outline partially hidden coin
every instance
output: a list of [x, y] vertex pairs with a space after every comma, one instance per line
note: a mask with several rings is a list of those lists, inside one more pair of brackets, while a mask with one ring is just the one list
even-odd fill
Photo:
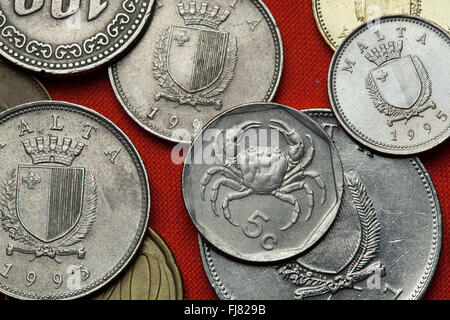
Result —
[[125, 51], [139, 36], [141, 32], [145, 30], [153, 5], [153, 0], [70, 0], [66, 1], [56, 0], [14, 0], [0, 5], [0, 55], [14, 64], [32, 71], [54, 74], [69, 74], [82, 72], [104, 65]]
[[442, 220], [439, 201], [432, 182], [425, 168], [417, 158], [391, 158], [362, 148], [349, 137], [329, 110], [312, 109], [304, 112], [323, 126], [334, 141], [342, 159], [345, 178], [345, 186], [342, 204], [336, 219], [322, 239], [306, 252], [282, 263], [258, 265], [232, 259], [200, 237], [200, 250], [205, 272], [220, 299], [267, 299], [280, 300], [303, 299], [361, 300], [386, 299], [420, 299], [430, 283], [438, 262], [442, 239]]
[[25, 103], [44, 100], [51, 100], [50, 96], [41, 83], [34, 77], [3, 62], [0, 62], [0, 73], [1, 77], [0, 84], [0, 112]]
[[186, 208], [199, 232], [219, 249], [237, 258], [249, 261], [265, 262], [281, 260], [297, 255], [312, 246], [327, 230], [335, 218], [341, 202], [343, 183], [343, 175], [341, 161], [333, 143], [324, 130], [308, 117], [292, 108], [272, 103], [253, 103], [238, 107], [226, 112], [209, 123], [195, 140], [186, 157], [183, 172], [182, 188]]
[[448, 84], [450, 80], [449, 66], [450, 56], [450, 38], [448, 33], [435, 25], [420, 18], [409, 16], [389, 16], [368, 22], [353, 31], [335, 53], [329, 71], [328, 86], [331, 103], [338, 120], [346, 131], [354, 138], [364, 145], [380, 152], [397, 155], [408, 155], [426, 151], [444, 142], [450, 135], [450, 107], [448, 103]]
[[0, 117], [0, 146], [0, 182], [2, 190], [0, 197], [0, 212], [1, 216], [0, 247], [2, 251], [2, 264], [0, 270], [0, 291], [12, 297], [22, 299], [70, 299], [82, 297], [104, 286], [123, 270], [136, 253], [146, 230], [149, 216], [150, 196], [147, 175], [139, 154], [124, 133], [111, 122], [99, 114], [81, 106], [63, 102], [42, 101], [23, 105], [3, 112]]
[[214, 0], [194, 1], [189, 0], [177, 1], [160, 0], [155, 7], [155, 11], [149, 28], [141, 41], [127, 56], [110, 67], [109, 74], [112, 86], [118, 99], [127, 113], [143, 128], [160, 137], [175, 142], [184, 142], [191, 143], [193, 138], [207, 122], [222, 112], [242, 103], [257, 101], [270, 101], [274, 96], [280, 80], [283, 64], [283, 51], [281, 37], [274, 19], [261, 0], [237, 1]]
[[141, 248], [134, 261], [125, 271], [118, 280], [112, 283], [109, 287], [93, 297], [96, 300], [183, 300], [183, 282], [179, 268], [175, 261], [173, 254], [164, 240], [152, 229], [148, 229], [147, 234], [143, 241]]
[[319, 30], [327, 43], [334, 51], [352, 31], [361, 24], [376, 18], [387, 15], [398, 14], [405, 14], [417, 16], [425, 18], [436, 23], [446, 30], [450, 32], [450, 19], [448, 13], [450, 10], [450, 2], [446, 0], [364, 0], [346, 1], [324, 0], [312, 0], [313, 13]]

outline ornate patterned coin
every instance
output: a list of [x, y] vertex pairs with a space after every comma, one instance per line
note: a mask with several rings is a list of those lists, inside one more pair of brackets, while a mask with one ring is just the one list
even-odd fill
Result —
[[204, 0], [200, 1], [186, 0], [181, 1], [159, 0], [150, 26], [145, 36], [136, 48], [122, 60], [110, 68], [110, 79], [118, 100], [133, 119], [145, 129], [163, 138], [176, 142], [190, 142], [204, 124], [223, 111], [246, 102], [271, 100], [274, 95], [281, 76], [283, 57], [281, 37], [272, 15], [260, 0], [239, 1], [235, 0]]
[[442, 220], [438, 198], [428, 173], [417, 158], [390, 158], [364, 150], [350, 138], [338, 123], [330, 111], [316, 109], [305, 111], [310, 117], [320, 123], [333, 139], [340, 153], [345, 173], [345, 184], [342, 204], [335, 221], [323, 238], [307, 252], [281, 264], [261, 265], [243, 263], [229, 258], [200, 238], [200, 249], [205, 270], [214, 288], [221, 299], [373, 299], [420, 299], [431, 280], [438, 261], [442, 237]]
[[132, 264], [121, 277], [100, 294], [96, 295], [93, 299], [98, 300], [183, 300], [183, 284], [180, 271], [174, 259], [173, 254], [168, 246], [165, 242], [155, 231], [148, 229], [139, 253]]
[[188, 154], [184, 165], [182, 186], [185, 204], [193, 222], [201, 234], [221, 250], [240, 259], [263, 262], [274, 261], [291, 257], [309, 248], [325, 233], [335, 218], [341, 202], [343, 183], [342, 167], [336, 149], [324, 130], [308, 117], [288, 107], [271, 103], [254, 103], [235, 108], [214, 119], [195, 140]]
[[354, 29], [359, 25], [368, 21], [382, 16], [394, 14], [407, 14], [422, 17], [435, 22], [448, 31], [450, 31], [450, 18], [448, 14], [450, 10], [450, 2], [446, 0], [348, 0], [344, 1], [326, 0], [312, 0], [312, 5], [315, 19], [318, 27], [322, 35], [328, 44], [335, 50], [350, 33]]
[[328, 82], [329, 94], [333, 109], [340, 123], [348, 133], [364, 145], [381, 152], [400, 155], [412, 154], [425, 151], [445, 141], [450, 135], [450, 107], [448, 103], [448, 84], [450, 80], [449, 68], [450, 54], [450, 38], [447, 32], [422, 19], [409, 16], [390, 16], [366, 23], [355, 30], [351, 34], [339, 48], [335, 54], [330, 68]]
[[3, 112], [0, 118], [0, 164], [0, 213], [1, 217], [0, 246], [3, 253], [0, 274], [0, 291], [15, 298], [26, 299], [71, 299], [86, 295], [103, 286], [115, 277], [127, 264], [135, 253], [145, 232], [149, 214], [149, 190], [146, 172], [137, 151], [125, 135], [112, 123], [101, 115], [82, 107], [68, 103], [47, 101], [27, 104]]
[[[24, 103], [43, 100], [49, 100], [51, 99], [47, 91], [37, 79], [7, 64], [0, 62], [0, 73], [1, 77], [0, 86], [0, 112]], [[20, 92], [20, 94], [16, 93]]]
[[139, 34], [143, 31], [153, 6], [153, 0], [48, 0], [13, 0], [4, 2], [0, 6], [0, 53], [3, 57], [20, 66], [36, 72], [45, 72], [55, 74], [70, 74], [84, 71], [98, 67], [110, 61], [121, 53], [135, 41]]

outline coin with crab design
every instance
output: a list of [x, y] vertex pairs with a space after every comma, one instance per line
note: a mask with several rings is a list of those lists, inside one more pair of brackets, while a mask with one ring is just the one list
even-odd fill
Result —
[[198, 136], [186, 157], [183, 173], [183, 193], [186, 206], [192, 220], [202, 235], [221, 250], [240, 259], [263, 262], [280, 260], [298, 254], [314, 244], [326, 231], [334, 220], [341, 201], [343, 182], [343, 175], [340, 159], [334, 146], [324, 130], [306, 116], [288, 107], [271, 103], [254, 103], [237, 107], [212, 121]]
[[378, 153], [373, 153], [357, 144], [350, 138], [329, 109], [311, 109], [303, 111], [323, 127], [333, 140], [340, 154], [344, 171], [344, 190], [340, 209], [333, 224], [319, 241], [305, 252], [283, 262], [256, 264], [231, 258], [215, 248], [203, 238], [199, 236], [199, 247], [206, 274], [219, 298], [229, 300], [394, 300], [420, 299], [430, 283], [437, 267], [442, 241], [442, 217], [438, 196], [427, 171], [417, 157], [408, 159], [388, 157]]

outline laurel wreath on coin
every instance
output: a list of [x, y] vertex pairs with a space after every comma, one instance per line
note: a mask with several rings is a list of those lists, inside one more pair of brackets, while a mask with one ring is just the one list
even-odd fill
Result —
[[380, 226], [374, 209], [372, 200], [368, 197], [367, 190], [357, 176], [346, 175], [345, 177], [361, 227], [362, 237], [357, 252], [344, 273], [338, 274], [334, 279], [330, 279], [317, 272], [310, 270], [296, 262], [291, 262], [276, 268], [284, 280], [291, 281], [294, 285], [302, 287], [295, 291], [295, 299], [302, 299], [306, 297], [317, 296], [325, 294], [334, 294], [341, 290], [354, 288], [354, 284], [367, 278], [377, 272], [384, 276], [384, 267], [379, 261], [375, 262], [368, 266], [369, 262], [376, 256], [379, 250], [380, 238]]
[[365, 81], [365, 86], [373, 103], [378, 111], [392, 118], [387, 120], [388, 126], [392, 126], [394, 122], [404, 120], [408, 121], [413, 117], [419, 116], [421, 112], [425, 111], [429, 108], [436, 108], [435, 104], [432, 102], [428, 104], [432, 91], [432, 82], [428, 73], [420, 59], [416, 56], [412, 56], [413, 62], [422, 85], [422, 89], [418, 99], [411, 108], [407, 109], [398, 108], [386, 102], [379, 91], [371, 74], [368, 75]]
[[166, 92], [157, 92], [154, 99], [158, 100], [164, 98], [170, 101], [178, 102], [178, 105], [190, 105], [195, 108], [198, 104], [206, 106], [213, 105], [216, 109], [220, 110], [222, 106], [222, 100], [213, 98], [224, 92], [233, 79], [237, 63], [237, 55], [238, 49], [236, 37], [232, 37], [228, 47], [224, 69], [218, 81], [211, 87], [201, 92], [196, 96], [190, 94], [186, 94], [171, 78], [168, 72], [168, 59], [169, 41], [171, 33], [170, 26], [160, 37], [157, 41], [155, 51], [153, 55], [153, 71], [154, 77], [158, 84]]
[[7, 254], [11, 255], [16, 251], [28, 254], [34, 254], [36, 258], [47, 256], [55, 260], [57, 255], [66, 255], [77, 254], [79, 258], [83, 258], [85, 253], [83, 248], [71, 249], [65, 249], [82, 241], [90, 230], [96, 218], [97, 202], [98, 202], [97, 187], [95, 177], [92, 172], [88, 173], [85, 179], [85, 186], [83, 198], [83, 206], [80, 220], [71, 232], [60, 240], [55, 242], [51, 245], [44, 244], [38, 240], [30, 236], [20, 223], [16, 208], [16, 184], [17, 178], [15, 169], [6, 171], [6, 177], [0, 188], [0, 218], [2, 225], [4, 231], [8, 233], [9, 237], [22, 245], [13, 244], [9, 244], [7, 250]]

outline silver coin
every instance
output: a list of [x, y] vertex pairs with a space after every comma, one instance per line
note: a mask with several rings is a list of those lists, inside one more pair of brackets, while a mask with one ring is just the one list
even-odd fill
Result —
[[160, 137], [175, 142], [191, 142], [193, 137], [201, 130], [202, 126], [223, 111], [240, 104], [256, 101], [270, 101], [273, 97], [280, 81], [283, 63], [283, 52], [281, 36], [273, 18], [266, 6], [260, 0], [240, 1], [216, 0], [194, 1], [185, 0], [179, 1], [160, 0], [155, 7], [155, 11], [150, 27], [143, 38], [132, 52], [110, 68], [109, 74], [116, 96], [128, 114], [143, 128]]
[[89, 294], [112, 280], [127, 264], [135, 253], [144, 235], [147, 225], [150, 204], [148, 180], [142, 161], [129, 139], [111, 122], [102, 116], [84, 107], [62, 102], [43, 101], [23, 105], [4, 112], [0, 115], [1, 145], [0, 156], [0, 212], [1, 216], [0, 247], [3, 253], [0, 269], [0, 292], [13, 297], [23, 299], [73, 299]]
[[344, 168], [345, 184], [342, 204], [336, 220], [322, 239], [307, 252], [281, 264], [251, 264], [229, 258], [200, 237], [200, 250], [205, 271], [218, 296], [222, 299], [346, 299], [420, 299], [430, 282], [438, 262], [442, 239], [442, 219], [438, 198], [432, 182], [426, 170], [417, 158], [402, 159], [385, 157], [362, 148], [349, 137], [329, 110], [314, 109], [304, 112], [323, 126], [333, 139], [340, 154]]
[[0, 5], [0, 54], [6, 59], [26, 69], [37, 72], [44, 72], [54, 74], [72, 74], [92, 69], [105, 64], [126, 50], [138, 37], [145, 27], [153, 6], [153, 0], [58, 0], [15, 0]]
[[330, 100], [334, 111], [340, 123], [350, 135], [369, 148], [389, 154], [404, 155], [426, 151], [445, 141], [450, 135], [450, 107], [448, 103], [448, 84], [450, 80], [449, 66], [450, 56], [450, 40], [448, 32], [431, 23], [418, 17], [398, 15], [385, 17], [367, 22], [352, 32], [345, 40], [335, 54], [330, 67], [328, 83]]
[[235, 257], [249, 261], [269, 262], [289, 258], [309, 248], [326, 232], [336, 216], [342, 198], [343, 178], [341, 162], [334, 145], [323, 129], [308, 117], [291, 108], [271, 103], [253, 103], [234, 108], [211, 121], [194, 142], [185, 159], [182, 185], [184, 199], [188, 213], [200, 233], [221, 250]]

